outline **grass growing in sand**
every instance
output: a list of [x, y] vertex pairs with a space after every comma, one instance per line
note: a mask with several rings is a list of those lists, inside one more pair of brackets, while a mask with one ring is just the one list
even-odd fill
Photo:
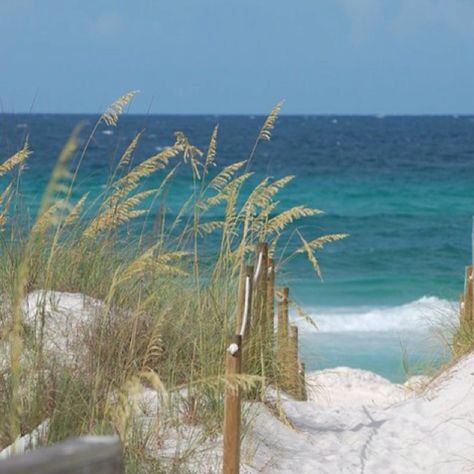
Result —
[[[127, 93], [114, 102], [98, 120], [90, 136], [83, 141], [80, 125], [74, 130], [57, 161], [34, 221], [26, 222], [19, 213], [21, 173], [31, 154], [27, 141], [19, 152], [0, 164], [0, 179], [4, 180], [0, 200], [0, 301], [0, 412], [7, 414], [0, 426], [0, 447], [5, 447], [21, 434], [29, 432], [48, 418], [47, 443], [86, 433], [118, 433], [124, 442], [128, 471], [161, 472], [165, 462], [159, 453], [169, 433], [188, 427], [186, 442], [167, 457], [166, 471], [184, 472], [183, 461], [219, 432], [222, 420], [223, 355], [227, 336], [233, 332], [237, 290], [240, 272], [259, 241], [267, 240], [277, 264], [305, 253], [317, 274], [321, 274], [315, 252], [329, 242], [345, 237], [341, 233], [307, 239], [299, 232], [286, 230], [291, 223], [322, 212], [303, 205], [279, 211], [276, 196], [294, 177], [266, 178], [251, 189], [247, 184], [260, 143], [270, 139], [281, 105], [277, 105], [263, 123], [248, 158], [219, 170], [216, 166], [218, 127], [214, 128], [207, 151], [193, 146], [182, 132], [176, 132], [174, 142], [161, 151], [144, 159], [136, 156], [141, 134], [137, 134], [120, 156], [100, 197], [86, 195], [73, 199], [78, 173], [98, 126], [114, 126], [135, 92]], [[71, 329], [68, 350], [52, 350], [48, 308], [55, 305], [54, 294], [47, 291], [80, 293], [87, 296], [93, 315], [86, 323]], [[195, 186], [177, 214], [171, 218], [163, 210], [164, 195], [177, 172], [186, 168]], [[137, 424], [132, 400], [143, 386], [156, 390], [161, 406], [148, 423]], [[35, 317], [25, 322], [24, 301], [34, 290], [46, 290], [38, 297]], [[210, 237], [218, 242], [216, 254], [202, 253]], [[208, 217], [218, 207], [224, 217], [218, 220]], [[244, 377], [241, 384], [252, 387], [256, 378]], [[195, 435], [189, 435], [189, 426], [200, 426]], [[145, 184], [153, 176], [154, 189]], [[153, 223], [153, 234], [147, 231]]]

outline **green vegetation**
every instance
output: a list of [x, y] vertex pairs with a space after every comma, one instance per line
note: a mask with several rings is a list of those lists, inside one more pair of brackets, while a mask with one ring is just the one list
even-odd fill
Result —
[[[157, 451], [170, 433], [182, 426], [200, 426], [197, 432], [166, 466], [183, 473], [182, 461], [221, 429], [223, 357], [227, 336], [233, 332], [239, 275], [258, 241], [266, 240], [277, 263], [305, 253], [318, 274], [319, 268], [315, 254], [325, 243], [345, 237], [339, 233], [306, 240], [299, 232], [284, 233], [290, 223], [321, 212], [301, 205], [278, 212], [276, 194], [292, 180], [291, 176], [275, 179], [266, 178], [250, 190], [246, 185], [259, 143], [270, 138], [281, 104], [275, 107], [262, 125], [248, 159], [210, 173], [216, 161], [218, 126], [214, 130], [206, 153], [193, 146], [182, 132], [175, 133], [175, 142], [157, 154], [140, 160], [134, 157], [141, 133], [137, 134], [120, 157], [103, 193], [97, 199], [85, 195], [73, 202], [72, 198], [81, 164], [87, 157], [88, 147], [100, 123], [114, 127], [122, 111], [135, 93], [122, 96], [100, 117], [90, 137], [80, 146], [80, 127], [74, 130], [58, 159], [34, 222], [27, 226], [16, 210], [23, 168], [31, 152], [27, 142], [20, 151], [0, 165], [0, 176], [9, 182], [0, 196], [0, 295], [0, 412], [6, 414], [0, 426], [0, 447], [5, 447], [21, 434], [30, 432], [44, 420], [49, 418], [48, 443], [84, 433], [119, 433], [125, 446], [129, 471], [160, 472], [164, 465], [150, 453], [150, 441]], [[48, 291], [86, 294], [92, 317], [73, 327], [59, 319], [59, 329], [66, 329], [68, 346], [50, 347], [56, 334], [51, 328], [56, 296]], [[151, 211], [163, 196], [179, 167], [187, 167], [195, 185], [176, 217], [168, 222], [165, 212], [152, 217]], [[143, 386], [155, 390], [161, 406], [152, 423], [137, 425], [132, 399]], [[136, 219], [154, 220], [154, 242], [144, 232], [129, 231]], [[202, 249], [211, 232], [219, 243], [216, 255], [202, 259]], [[25, 317], [25, 298], [35, 290], [44, 290], [35, 301], [35, 310]], [[162, 177], [155, 189], [144, 189], [143, 183], [153, 174]], [[209, 211], [216, 206], [223, 208], [223, 220], [208, 219]], [[256, 380], [250, 376], [241, 382], [250, 387]]]

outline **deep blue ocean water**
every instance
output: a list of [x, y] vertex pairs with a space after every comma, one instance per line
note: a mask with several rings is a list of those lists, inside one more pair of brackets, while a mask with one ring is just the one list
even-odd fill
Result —
[[[345, 365], [373, 370], [394, 380], [404, 379], [402, 363], [406, 358], [412, 367], [437, 363], [442, 351], [426, 325], [434, 319], [445, 322], [454, 321], [455, 302], [462, 291], [464, 268], [471, 261], [471, 229], [474, 210], [474, 116], [422, 117], [283, 116], [278, 120], [271, 142], [262, 142], [251, 165], [257, 180], [267, 174], [278, 177], [290, 174], [297, 177], [279, 197], [283, 207], [301, 203], [323, 209], [326, 214], [309, 219], [299, 227], [307, 239], [326, 233], [343, 232], [351, 234], [348, 239], [328, 245], [319, 255], [324, 281], [318, 281], [309, 265], [300, 260], [292, 262], [280, 273], [281, 283], [289, 285], [293, 296], [314, 316], [319, 332], [301, 322], [302, 353], [308, 369]], [[92, 142], [79, 177], [79, 192], [99, 192], [114, 162], [137, 131], [145, 129], [136, 155], [143, 158], [172, 143], [174, 130], [183, 130], [193, 144], [206, 149], [214, 124], [220, 124], [217, 160], [219, 167], [247, 157], [264, 118], [249, 116], [152, 116], [122, 116], [116, 128], [100, 127]], [[23, 189], [25, 202], [32, 214], [60, 150], [75, 124], [84, 119], [93, 125], [95, 117], [72, 115], [39, 115], [0, 115], [0, 160], [13, 153], [27, 134], [34, 153], [24, 174]], [[180, 175], [167, 200], [168, 212], [174, 213], [193, 187], [188, 175]]]

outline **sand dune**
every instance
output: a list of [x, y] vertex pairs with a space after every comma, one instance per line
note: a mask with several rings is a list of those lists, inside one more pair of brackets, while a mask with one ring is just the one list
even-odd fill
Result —
[[429, 384], [421, 394], [399, 385], [392, 384], [384, 379], [369, 372], [344, 368], [309, 375], [309, 382], [320, 381], [319, 394], [313, 390], [310, 401], [299, 402], [286, 398], [281, 403], [294, 429], [280, 422], [267, 409], [259, 409], [251, 434], [247, 440], [247, 445], [258, 443], [258, 449], [251, 464], [253, 472], [274, 473], [394, 473], [398, 474], [421, 473], [474, 473], [474, 354], [459, 361], [456, 365]]

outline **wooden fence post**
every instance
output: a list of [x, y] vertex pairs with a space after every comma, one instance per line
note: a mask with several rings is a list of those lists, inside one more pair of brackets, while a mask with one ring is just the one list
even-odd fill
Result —
[[305, 377], [305, 365], [302, 361], [299, 364], [300, 385], [300, 390], [299, 399], [306, 402], [307, 398], [306, 382]]
[[274, 363], [273, 358], [274, 336], [274, 325], [275, 307], [274, 303], [275, 297], [275, 268], [273, 259], [269, 258], [268, 262], [267, 281], [266, 318], [267, 330], [266, 328], [267, 348], [267, 355], [269, 363], [268, 366], [269, 372], [268, 376], [273, 378], [273, 369]]
[[285, 389], [287, 386], [287, 367], [288, 345], [288, 303], [289, 289], [286, 287], [278, 290], [277, 307], [278, 318], [277, 335], [277, 361], [279, 369], [281, 382]]
[[473, 266], [467, 266], [465, 274], [465, 283], [464, 302], [463, 315], [464, 319], [468, 324], [472, 324], [473, 318], [473, 283], [472, 279], [473, 271]]
[[301, 380], [299, 363], [298, 358], [298, 327], [294, 325], [289, 326], [288, 357], [287, 365], [288, 369], [288, 388], [294, 397], [298, 399], [301, 397]]
[[238, 376], [241, 372], [242, 338], [239, 334], [230, 338], [226, 358], [225, 392], [224, 405], [223, 443], [224, 447], [223, 458], [223, 474], [238, 474], [240, 470], [240, 427], [241, 419], [240, 390]]
[[460, 325], [463, 325], [465, 320], [464, 307], [464, 294], [461, 294], [459, 297], [459, 317]]
[[256, 261], [255, 266], [256, 278], [254, 292], [254, 305], [253, 320], [255, 323], [252, 327], [252, 334], [248, 334], [252, 341], [252, 347], [250, 356], [252, 360], [253, 373], [260, 375], [266, 375], [266, 369], [268, 365], [267, 334], [267, 284], [268, 262], [268, 244], [265, 242], [259, 242], [256, 247]]

